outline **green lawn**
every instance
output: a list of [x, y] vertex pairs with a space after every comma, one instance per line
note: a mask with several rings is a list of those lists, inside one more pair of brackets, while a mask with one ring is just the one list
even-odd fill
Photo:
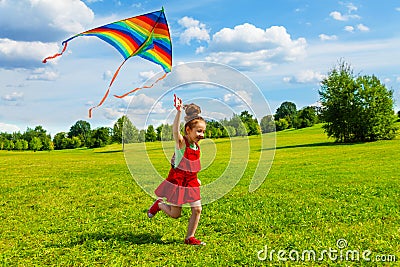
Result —
[[[183, 244], [190, 211], [185, 209], [181, 218], [174, 220], [160, 213], [152, 219], [147, 218], [146, 211], [153, 200], [133, 179], [129, 168], [137, 179], [154, 177], [155, 185], [168, 173], [172, 143], [149, 143], [146, 154], [140, 143], [126, 147], [129, 170], [119, 144], [104, 148], [42, 152], [12, 152], [0, 151], [0, 265], [5, 266], [183, 266], [280, 266], [396, 266], [400, 261], [400, 174], [399, 169], [400, 149], [400, 136], [394, 140], [355, 144], [336, 144], [324, 134], [320, 125], [302, 130], [290, 130], [277, 133], [276, 153], [271, 170], [262, 186], [252, 194], [247, 191], [260, 153], [260, 139], [256, 137], [232, 139], [237, 143], [250, 141], [248, 164], [242, 178], [233, 190], [217, 201], [204, 206], [197, 237], [208, 244], [204, 247], [191, 247]], [[223, 173], [229, 162], [229, 150], [232, 144], [226, 139], [203, 142], [202, 149], [205, 169], [199, 175], [204, 184], [212, 182]], [[316, 252], [316, 260], [301, 260], [301, 253], [306, 250]], [[359, 252], [360, 260], [346, 260], [347, 251]], [[345, 238], [348, 246], [339, 249], [336, 242]], [[330, 260], [325, 250], [337, 250]], [[371, 262], [361, 258], [364, 251]], [[278, 250], [282, 258], [286, 258], [286, 262], [278, 260]], [[293, 261], [297, 251], [299, 255], [298, 261]], [[166, 153], [160, 153], [163, 144]], [[148, 152], [150, 163], [144, 157]], [[262, 147], [267, 152], [271, 147]], [[127, 151], [138, 151], [131, 155]]]

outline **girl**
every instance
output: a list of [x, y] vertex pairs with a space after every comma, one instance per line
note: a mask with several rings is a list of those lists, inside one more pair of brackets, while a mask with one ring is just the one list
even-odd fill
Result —
[[[189, 222], [185, 244], [194, 245], [206, 245], [194, 237], [198, 224], [202, 210], [200, 192], [200, 183], [196, 175], [201, 170], [200, 161], [200, 149], [198, 142], [203, 139], [206, 127], [206, 121], [199, 115], [201, 111], [200, 107], [194, 104], [182, 105], [182, 100], [174, 95], [174, 105], [177, 109], [177, 113], [173, 125], [173, 137], [175, 141], [175, 152], [171, 161], [171, 168], [167, 179], [162, 182], [154, 192], [159, 197], [153, 204], [148, 211], [148, 217], [151, 218], [160, 210], [164, 211], [167, 215], [173, 218], [178, 218], [181, 216], [182, 204], [189, 203], [191, 207], [191, 215]], [[184, 109], [186, 114], [185, 118], [185, 137], [180, 134], [180, 118], [182, 109]], [[170, 204], [163, 203], [164, 196]]]

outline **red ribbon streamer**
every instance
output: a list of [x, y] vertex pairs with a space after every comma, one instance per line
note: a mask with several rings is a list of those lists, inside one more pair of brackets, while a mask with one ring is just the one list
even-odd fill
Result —
[[132, 90], [122, 95], [118, 96], [119, 95], [114, 95], [114, 97], [121, 98], [123, 98], [129, 95], [130, 94], [135, 92], [141, 89], [146, 88], [150, 88], [152, 87], [161, 80], [165, 78], [167, 75], [167, 73], [164, 73], [164, 75], [156, 80], [154, 83], [148, 86], [139, 87]]
[[52, 56], [46, 57], [48, 58], [43, 59], [42, 63], [47, 63], [47, 60], [56, 58], [57, 57], [62, 55], [65, 51], [67, 47], [67, 44], [69, 43], [65, 42], [64, 45], [63, 49], [62, 49], [61, 53], [58, 53]]

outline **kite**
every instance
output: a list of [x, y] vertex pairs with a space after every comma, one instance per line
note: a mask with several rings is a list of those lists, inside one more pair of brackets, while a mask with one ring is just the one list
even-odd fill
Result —
[[143, 58], [159, 65], [163, 68], [164, 74], [151, 85], [137, 88], [121, 96], [113, 95], [118, 98], [122, 98], [134, 92], [143, 88], [149, 88], [159, 81], [166, 77], [167, 73], [171, 72], [172, 64], [172, 45], [168, 26], [164, 11], [164, 7], [161, 10], [133, 17], [115, 22], [102, 26], [77, 34], [62, 42], [63, 48], [61, 52], [43, 59], [43, 64], [49, 60], [62, 55], [66, 50], [68, 42], [77, 37], [82, 36], [95, 36], [108, 43], [120, 52], [124, 60], [115, 72], [104, 96], [101, 100], [98, 105], [89, 109], [89, 118], [92, 114], [92, 109], [101, 106], [108, 96], [111, 87], [121, 68], [128, 59], [134, 56], [139, 56]]

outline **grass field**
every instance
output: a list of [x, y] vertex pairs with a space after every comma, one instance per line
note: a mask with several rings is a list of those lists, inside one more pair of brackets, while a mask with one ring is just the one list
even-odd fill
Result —
[[[337, 144], [326, 137], [320, 125], [302, 130], [290, 130], [277, 133], [277, 142], [274, 162], [266, 180], [256, 192], [249, 193], [248, 188], [260, 151], [259, 138], [250, 137], [250, 159], [242, 178], [233, 190], [217, 201], [204, 206], [201, 220], [196, 236], [208, 244], [204, 247], [191, 247], [183, 244], [190, 211], [185, 209], [181, 218], [174, 220], [160, 213], [152, 219], [147, 218], [146, 211], [153, 200], [133, 179], [119, 144], [100, 149], [88, 149], [45, 152], [0, 152], [0, 265], [5, 266], [247, 266], [395, 266], [400, 265], [400, 174], [399, 169], [400, 149], [400, 136], [394, 140], [355, 144]], [[208, 167], [198, 175], [205, 184], [223, 173], [230, 143], [221, 138], [202, 145], [205, 161], [210, 160]], [[159, 142], [146, 145], [152, 165], [161, 176], [166, 176], [169, 166]], [[135, 175], [150, 173], [139, 160], [129, 165]], [[301, 258], [304, 251], [316, 251], [316, 259]], [[217, 152], [214, 160], [206, 158], [207, 150]]]

